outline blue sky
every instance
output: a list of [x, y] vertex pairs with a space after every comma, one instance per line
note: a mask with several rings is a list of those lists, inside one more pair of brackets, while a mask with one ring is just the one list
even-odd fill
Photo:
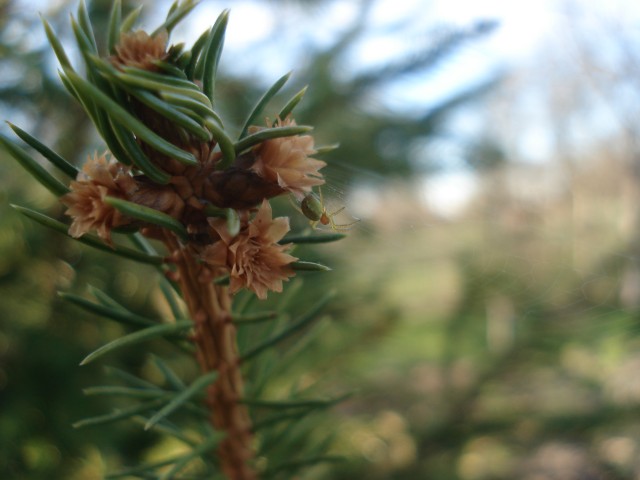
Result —
[[[383, 96], [392, 108], [403, 108], [417, 102], [428, 104], [440, 99], [449, 92], [487, 74], [504, 63], [516, 61], [533, 48], [544, 34], [553, 28], [554, 18], [557, 14], [550, 0], [534, 2], [446, 0], [378, 0], [369, 15], [370, 31], [352, 49], [348, 64], [355, 69], [386, 63], [407, 50], [438, 24], [447, 23], [463, 27], [479, 19], [497, 19], [502, 25], [491, 38], [470, 47], [444, 68], [440, 75], [426, 82], [419, 78], [410, 83], [397, 84]], [[268, 84], [285, 72], [294, 69], [297, 61], [304, 57], [304, 50], [309, 44], [327, 45], [352, 23], [359, 10], [357, 1], [329, 1], [311, 11], [313, 18], [309, 20], [309, 10], [299, 9], [287, 1], [282, 8], [274, 8], [275, 3], [246, 0], [230, 1], [205, 1], [197, 8], [188, 25], [176, 31], [176, 38], [184, 37], [188, 44], [209, 26], [223, 8], [231, 7], [231, 19], [228, 29], [223, 63], [240, 73], [261, 75]], [[265, 59], [256, 72], [255, 62], [257, 58]], [[148, 20], [151, 25], [159, 21], [157, 17]], [[402, 31], [395, 28], [399, 24], [403, 24]], [[247, 62], [237, 61], [242, 57], [247, 58]]]
[[[417, 102], [428, 104], [457, 88], [503, 65], [510, 65], [521, 61], [539, 45], [540, 41], [560, 28], [570, 7], [613, 15], [626, 20], [637, 18], [640, 8], [634, 0], [539, 0], [535, 1], [501, 0], [376, 0], [368, 17], [372, 33], [364, 36], [352, 50], [349, 67], [358, 68], [384, 63], [406, 50], [437, 24], [468, 25], [478, 19], [494, 19], [500, 22], [500, 28], [485, 41], [473, 44], [441, 71], [439, 75], [426, 81], [419, 78], [396, 85], [383, 98], [394, 108], [404, 108]], [[289, 70], [294, 70], [309, 45], [327, 45], [352, 23], [359, 10], [360, 0], [327, 0], [311, 10], [296, 6], [296, 2], [283, 2], [251, 0], [203, 0], [185, 23], [176, 30], [174, 39], [184, 40], [189, 44], [210, 25], [224, 8], [231, 8], [231, 20], [228, 28], [223, 62], [238, 73], [259, 75], [267, 85]], [[146, 2], [146, 26], [154, 26], [164, 15], [169, 1]], [[45, 11], [60, 2], [43, 0], [19, 0], [26, 7], [20, 11]], [[395, 27], [403, 25], [401, 31]]]

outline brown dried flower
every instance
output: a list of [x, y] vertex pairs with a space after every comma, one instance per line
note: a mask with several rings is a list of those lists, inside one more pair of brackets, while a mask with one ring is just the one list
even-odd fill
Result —
[[106, 153], [100, 156], [95, 153], [93, 157], [89, 157], [82, 170], [77, 176], [76, 180], [70, 183], [70, 192], [60, 198], [61, 202], [68, 207], [65, 213], [74, 219], [68, 232], [72, 237], [77, 238], [95, 228], [99, 236], [111, 245], [111, 229], [120, 226], [130, 223], [130, 219], [126, 218], [114, 208], [103, 201], [106, 196], [112, 196], [126, 199], [137, 187], [127, 168], [122, 165], [113, 158], [107, 159]]
[[[310, 135], [298, 135], [267, 140], [255, 147], [254, 152], [256, 159], [251, 169], [266, 179], [277, 184], [283, 189], [293, 193], [300, 201], [315, 186], [324, 184], [324, 180], [318, 170], [326, 166], [325, 162], [308, 157], [316, 153], [314, 146], [314, 138]], [[283, 122], [278, 119], [277, 126], [292, 126], [296, 124], [294, 120], [287, 119]]]
[[266, 299], [268, 290], [281, 292], [283, 287], [282, 282], [295, 274], [289, 264], [298, 259], [285, 252], [291, 248], [291, 244], [283, 245], [277, 244], [289, 230], [288, 218], [284, 217], [272, 219], [272, 210], [269, 202], [265, 199], [252, 221], [239, 233], [235, 237], [231, 237], [227, 229], [225, 220], [221, 219], [210, 220], [211, 225], [220, 236], [221, 240], [205, 248], [202, 254], [203, 261], [214, 267], [224, 267], [230, 271], [230, 290], [233, 294], [244, 287], [253, 291], [261, 299]]
[[115, 46], [116, 54], [112, 59], [114, 63], [138, 68], [148, 70], [156, 70], [157, 68], [152, 61], [164, 59], [167, 55], [166, 48], [168, 40], [168, 34], [164, 30], [152, 37], [142, 30], [135, 31], [135, 32], [122, 34], [119, 43]]

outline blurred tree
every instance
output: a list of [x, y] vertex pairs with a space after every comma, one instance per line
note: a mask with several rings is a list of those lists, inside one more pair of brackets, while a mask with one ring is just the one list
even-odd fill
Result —
[[[374, 0], [358, 1], [359, 11], [354, 17], [354, 21], [326, 44], [311, 44], [304, 48], [304, 57], [295, 59], [297, 81], [311, 84], [297, 115], [300, 122], [317, 125], [316, 136], [320, 142], [333, 142], [339, 139], [340, 149], [327, 155], [329, 178], [335, 177], [347, 182], [361, 172], [371, 172], [390, 177], [405, 177], [419, 170], [426, 173], [443, 166], [435, 164], [427, 165], [416, 162], [415, 147], [440, 133], [447, 117], [460, 106], [478, 99], [496, 84], [499, 75], [470, 82], [459, 90], [453, 90], [423, 111], [416, 107], [411, 112], [390, 109], [382, 99], [391, 86], [406, 83], [427, 83], [433, 80], [447, 63], [452, 61], [467, 47], [486, 38], [497, 26], [496, 21], [480, 20], [465, 28], [441, 26], [423, 34], [419, 40], [408, 45], [405, 51], [386, 63], [364, 69], [353, 64], [354, 47], [380, 32], [371, 23], [371, 12], [378, 3]], [[228, 93], [222, 100], [226, 108], [233, 113], [243, 111], [249, 106], [245, 103], [252, 95], [246, 95], [244, 88], [236, 88], [238, 84], [252, 86], [257, 93], [260, 89], [252, 78], [230, 78], [227, 85]], [[314, 28], [314, 18], [323, 2], [300, 2], [307, 11], [303, 16], [310, 30]], [[394, 34], [401, 36], [413, 19], [409, 16], [393, 25]], [[289, 87], [292, 93], [302, 86], [293, 84]], [[286, 1], [282, 13], [287, 13]], [[337, 165], [337, 174], [331, 169]]]
[[[636, 140], [638, 100], [636, 62], [637, 28], [622, 29], [626, 19], [619, 18], [601, 34], [591, 26], [573, 35], [583, 37], [589, 56], [578, 55], [564, 36], [542, 46], [534, 65], [514, 73], [485, 105], [485, 135], [470, 150], [466, 158], [479, 175], [481, 185], [465, 215], [448, 225], [433, 225], [421, 239], [423, 251], [435, 251], [440, 262], [450, 261], [450, 271], [424, 261], [426, 274], [413, 276], [413, 284], [423, 282], [425, 295], [436, 289], [435, 302], [447, 302], [446, 292], [438, 287], [455, 271], [458, 289], [449, 309], [444, 313], [425, 300], [419, 313], [403, 309], [405, 335], [400, 349], [410, 350], [413, 338], [421, 338], [426, 353], [396, 376], [385, 370], [385, 380], [372, 380], [367, 395], [384, 407], [403, 414], [416, 442], [414, 461], [388, 472], [382, 468], [392, 460], [394, 439], [370, 426], [366, 442], [380, 441], [378, 450], [363, 448], [364, 465], [342, 474], [340, 478], [451, 478], [474, 479], [515, 478], [599, 478], [629, 479], [637, 476], [640, 389], [631, 365], [638, 365], [637, 343], [638, 253], [638, 189]], [[385, 287], [390, 290], [397, 281], [410, 290], [412, 281], [386, 270]], [[417, 247], [409, 236], [396, 232], [395, 239], [405, 252]], [[578, 25], [583, 12], [571, 11], [565, 33]], [[632, 214], [621, 235], [621, 204]], [[367, 368], [380, 371], [386, 364], [368, 356]], [[371, 415], [371, 402], [359, 408]], [[618, 120], [612, 129], [609, 108]], [[426, 324], [434, 344], [428, 345]], [[603, 18], [590, 12], [597, 25]], [[620, 292], [627, 292], [627, 300], [620, 301]], [[594, 95], [594, 82], [603, 96]]]
[[[579, 59], [576, 63], [577, 76], [585, 80], [582, 89], [568, 97], [582, 99], [582, 104], [592, 111], [599, 107], [611, 124], [617, 138], [616, 144], [610, 147], [612, 160], [617, 162], [625, 170], [619, 190], [622, 210], [619, 225], [620, 232], [628, 240], [627, 253], [635, 257], [640, 256], [640, 213], [637, 206], [640, 201], [640, 125], [638, 114], [640, 107], [640, 91], [637, 86], [637, 80], [640, 75], [640, 39], [636, 23], [607, 12], [595, 12], [581, 7], [578, 3], [569, 2], [566, 7], [567, 12], [574, 20], [567, 25], [566, 31], [569, 42], [567, 55]], [[640, 267], [637, 261], [629, 261], [622, 268], [619, 298], [627, 308], [640, 309]], [[617, 271], [619, 266], [614, 255], [606, 262], [612, 270]]]
[[[0, 318], [4, 318], [0, 328], [0, 478], [51, 479], [100, 478], [100, 459], [94, 446], [111, 453], [114, 463], [135, 462], [156, 439], [133, 430], [89, 430], [81, 435], [69, 427], [74, 420], [105, 410], [94, 401], [81, 396], [80, 390], [96, 372], [75, 368], [79, 358], [109, 329], [87, 317], [82, 324], [77, 310], [54, 301], [56, 290], [85, 277], [111, 295], [139, 308], [147, 303], [150, 286], [138, 279], [144, 274], [124, 262], [113, 262], [106, 266], [100, 254], [71, 246], [63, 239], [15, 215], [7, 203], [14, 202], [34, 205], [41, 209], [53, 208], [48, 194], [34, 185], [1, 151], [0, 186], [3, 193], [0, 208]], [[365, 71], [344, 70], [351, 47], [370, 33], [369, 15], [373, 2], [362, 2], [358, 20], [327, 46], [310, 49], [295, 78], [311, 84], [298, 121], [318, 125], [317, 137], [322, 141], [341, 141], [341, 150], [326, 157], [339, 166], [343, 180], [371, 171], [388, 176], [409, 176], [416, 167], [413, 151], [416, 143], [435, 136], [447, 115], [463, 104], [475, 100], [494, 84], [494, 78], [452, 93], [426, 111], [409, 114], [370, 104], [390, 85], [412, 77], [427, 81], [460, 50], [491, 33], [496, 24], [482, 20], [466, 29], [450, 28], [424, 35], [424, 41], [389, 64]], [[67, 157], [79, 161], [92, 143], [90, 123], [61, 88], [49, 47], [45, 45], [38, 19], [18, 2], [4, 1], [0, 6], [0, 65], [5, 73], [0, 88], [0, 104], [5, 115]], [[234, 119], [248, 109], [247, 101], [263, 90], [254, 78], [231, 78], [224, 81], [224, 106]], [[381, 312], [372, 312], [371, 328], [365, 331], [350, 331], [350, 343], [361, 337], [370, 346], [397, 324], [397, 312], [387, 307]], [[67, 33], [67, 1], [43, 13], [58, 32]], [[108, 0], [96, 0], [89, 5], [92, 18], [104, 26], [110, 5]], [[115, 361], [142, 366], [144, 352], [133, 352]], [[374, 300], [385, 283], [377, 282], [357, 298]], [[345, 301], [340, 314], [347, 318], [358, 311], [347, 309], [354, 304]], [[315, 290], [311, 289], [296, 298], [304, 304]], [[291, 375], [300, 373], [293, 364]], [[60, 208], [53, 214], [63, 218]], [[289, 93], [301, 87], [292, 85]]]

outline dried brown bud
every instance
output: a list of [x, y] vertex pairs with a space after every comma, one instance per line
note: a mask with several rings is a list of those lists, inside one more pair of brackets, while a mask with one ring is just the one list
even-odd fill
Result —
[[224, 267], [230, 272], [230, 289], [233, 294], [244, 287], [253, 291], [261, 299], [265, 299], [269, 290], [281, 293], [283, 287], [282, 282], [295, 274], [289, 264], [298, 259], [285, 252], [292, 246], [277, 244], [289, 230], [288, 218], [280, 217], [272, 220], [272, 211], [268, 201], [264, 200], [255, 217], [237, 236], [231, 237], [226, 227], [226, 222], [223, 218], [210, 220], [211, 226], [220, 235], [221, 240], [205, 248], [202, 254], [202, 258], [205, 262], [213, 267]]
[[136, 191], [131, 194], [129, 200], [140, 205], [146, 206], [167, 214], [174, 218], [179, 219], [183, 213], [185, 204], [181, 197], [178, 195], [172, 186], [161, 186], [153, 184], [148, 184], [138, 181], [138, 187]]
[[230, 166], [227, 170], [211, 172], [204, 181], [202, 192], [205, 199], [214, 205], [221, 208], [247, 209], [254, 207], [266, 198], [271, 198], [286, 192], [278, 184], [267, 180], [253, 171]]
[[[327, 163], [309, 157], [317, 152], [314, 149], [314, 138], [310, 135], [298, 135], [267, 140], [255, 147], [254, 151], [256, 159], [251, 168], [256, 173], [270, 182], [276, 183], [284, 190], [291, 192], [300, 200], [315, 186], [324, 184], [324, 180], [319, 172]], [[283, 122], [278, 121], [277, 126], [295, 126], [295, 121], [288, 119]], [[255, 127], [252, 131], [258, 131]]]
[[158, 70], [152, 61], [161, 60], [165, 58], [167, 54], [168, 33], [164, 30], [152, 37], [142, 30], [139, 30], [134, 32], [121, 34], [119, 43], [115, 46], [116, 54], [112, 59], [113, 63], [148, 70]]
[[75, 181], [70, 182], [71, 191], [60, 199], [62, 203], [68, 207], [65, 213], [74, 219], [68, 233], [76, 239], [94, 228], [100, 237], [111, 245], [111, 228], [129, 224], [131, 220], [124, 216], [114, 208], [104, 202], [104, 198], [108, 196], [126, 198], [136, 190], [137, 186], [128, 169], [114, 159], [107, 159], [106, 154], [99, 156], [95, 153], [93, 157], [89, 157]]

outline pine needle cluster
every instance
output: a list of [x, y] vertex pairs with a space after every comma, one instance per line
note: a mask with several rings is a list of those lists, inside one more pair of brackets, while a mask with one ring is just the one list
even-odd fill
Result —
[[[264, 300], [299, 271], [328, 271], [328, 267], [294, 257], [296, 243], [325, 243], [343, 238], [313, 189], [325, 183], [310, 127], [295, 123], [292, 113], [306, 91], [297, 92], [265, 125], [261, 119], [264, 111], [289, 78], [286, 74], [264, 93], [234, 137], [216, 110], [216, 78], [230, 12], [224, 11], [190, 48], [169, 42], [173, 28], [196, 7], [197, 1], [175, 1], [162, 24], [151, 33], [133, 29], [141, 9], [123, 16], [120, 1], [113, 2], [104, 53], [99, 51], [87, 9], [82, 1], [71, 24], [84, 67], [74, 67], [52, 27], [44, 20], [45, 31], [61, 67], [60, 77], [68, 92], [80, 103], [105, 143], [105, 151], [92, 154], [80, 169], [16, 125], [9, 124], [18, 137], [60, 173], [55, 176], [18, 143], [0, 135], [0, 144], [66, 207], [67, 223], [25, 207], [15, 206], [21, 213], [45, 226], [105, 252], [157, 267], [163, 297], [171, 308], [171, 318], [155, 318], [138, 315], [94, 287], [91, 298], [63, 292], [61, 297], [89, 312], [126, 325], [128, 332], [87, 355], [81, 365], [161, 336], [198, 362], [201, 375], [187, 385], [160, 357], [154, 360], [165, 379], [162, 387], [120, 370], [110, 370], [117, 383], [89, 388], [86, 394], [124, 397], [131, 403], [127, 408], [77, 422], [78, 427], [132, 419], [184, 443], [189, 448], [179, 456], [109, 474], [109, 478], [225, 478], [233, 480], [292, 478], [299, 469], [337, 458], [325, 453], [326, 442], [309, 441], [314, 425], [307, 421], [311, 414], [335, 404], [340, 398], [314, 399], [305, 390], [293, 389], [287, 398], [272, 399], [263, 395], [271, 375], [285, 360], [278, 350], [282, 343], [302, 342], [330, 299], [328, 292], [296, 319], [286, 315], [285, 296], [276, 310], [264, 311], [252, 308], [251, 295]], [[287, 194], [314, 226], [320, 221], [334, 231], [290, 233], [289, 217], [274, 218], [269, 200]], [[258, 328], [259, 335], [238, 334]]]

